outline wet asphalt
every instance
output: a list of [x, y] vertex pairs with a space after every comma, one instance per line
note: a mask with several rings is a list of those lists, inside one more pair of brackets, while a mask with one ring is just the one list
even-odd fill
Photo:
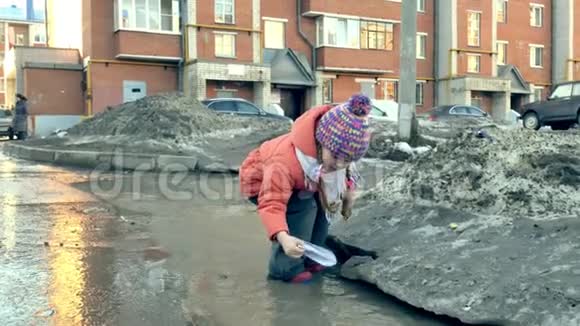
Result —
[[412, 308], [368, 286], [347, 281], [331, 274], [319, 276], [309, 285], [289, 285], [265, 279], [269, 246], [254, 208], [239, 197], [236, 177], [228, 175], [162, 175], [137, 172], [75, 170], [12, 159], [0, 154], [0, 324], [5, 325], [361, 325], [447, 325], [456, 323]]

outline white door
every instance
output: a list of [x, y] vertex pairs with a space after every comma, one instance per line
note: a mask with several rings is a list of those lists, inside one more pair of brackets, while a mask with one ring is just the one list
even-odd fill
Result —
[[134, 101], [144, 97], [147, 95], [146, 82], [140, 81], [123, 81], [123, 103]]

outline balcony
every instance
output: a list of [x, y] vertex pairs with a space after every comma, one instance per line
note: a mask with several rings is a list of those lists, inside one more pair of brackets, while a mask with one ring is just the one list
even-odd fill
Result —
[[352, 1], [306, 0], [302, 0], [302, 15], [309, 17], [315, 17], [325, 13], [329, 13], [374, 18], [393, 21], [399, 21], [401, 12], [401, 3], [396, 1], [374, 0], [365, 0], [362, 6], [360, 2]]
[[395, 51], [369, 50], [342, 48], [326, 47], [320, 47], [317, 52], [317, 64], [318, 68], [322, 68], [327, 71], [350, 71], [363, 73], [380, 74], [390, 73], [398, 71], [399, 61], [399, 57]]
[[117, 59], [136, 59], [148, 61], [157, 61], [161, 62], [174, 61], [178, 61], [182, 58], [180, 47], [180, 36], [175, 34], [164, 34], [148, 32], [124, 30], [119, 30], [115, 32], [115, 46], [116, 52], [115, 54]]

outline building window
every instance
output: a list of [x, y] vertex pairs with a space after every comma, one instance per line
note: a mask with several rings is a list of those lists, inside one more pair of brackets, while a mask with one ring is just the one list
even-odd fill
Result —
[[426, 50], [427, 34], [423, 33], [418, 33], [417, 36], [416, 47], [417, 45], [416, 52], [416, 57], [419, 59], [425, 59], [426, 57]]
[[361, 21], [360, 26], [361, 24], [361, 48], [364, 49], [392, 50], [394, 46], [393, 41], [393, 25], [389, 23], [375, 22], [365, 21]]
[[5, 91], [5, 85], [4, 78], [2, 77], [0, 77], [0, 93], [4, 93]]
[[33, 41], [34, 44], [46, 44], [46, 30], [44, 25], [42, 24], [33, 24], [35, 25], [31, 25], [31, 31], [34, 38]]
[[323, 82], [323, 100], [325, 104], [332, 103], [333, 101], [333, 80], [331, 79], [324, 79]]
[[544, 47], [540, 45], [531, 45], [530, 48], [530, 66], [534, 68], [542, 68], [543, 66], [543, 53]]
[[480, 46], [480, 29], [481, 13], [477, 12], [469, 11], [468, 14], [468, 46]]
[[541, 101], [543, 98], [543, 87], [534, 87], [533, 90], [533, 97], [532, 102], [539, 101]]
[[25, 38], [24, 34], [17, 34], [16, 37], [15, 45], [20, 46], [24, 46], [25, 44]]
[[417, 0], [417, 11], [419, 12], [423, 12], [427, 11], [425, 9], [425, 0]]
[[119, 26], [124, 29], [131, 29], [153, 31], [161, 31], [179, 33], [179, 0], [117, 0], [117, 3], [120, 3], [118, 17]]
[[398, 101], [398, 81], [397, 81], [387, 80], [389, 81], [384, 81], [384, 87], [383, 85], [384, 95], [384, 99], [387, 100]]
[[235, 10], [234, 5], [234, 0], [215, 0], [215, 22], [219, 23], [230, 24], [235, 24], [234, 14]]
[[497, 41], [497, 64], [500, 65], [506, 65], [507, 63], [507, 55], [508, 43], [504, 41]]
[[530, 25], [534, 27], [542, 27], [543, 25], [543, 12], [544, 6], [539, 4], [531, 4], [530, 9]]
[[424, 103], [424, 83], [420, 82], [417, 82], [416, 87], [416, 97], [415, 102], [416, 100], [416, 105], [422, 106]]
[[215, 32], [215, 57], [231, 58], [235, 58], [236, 54], [235, 48], [236, 38], [236, 34], [230, 33]]
[[360, 21], [358, 20], [337, 18], [333, 17], [322, 17], [316, 22], [319, 24], [318, 28], [319, 32], [318, 38], [319, 46], [330, 46], [350, 48], [360, 48]]
[[281, 21], [265, 20], [264, 23], [264, 47], [271, 49], [285, 49], [285, 22]]
[[497, 22], [502, 23], [506, 23], [507, 21], [507, 13], [508, 1], [506, 0], [496, 0], [497, 2]]
[[467, 57], [467, 61], [468, 65], [467, 70], [470, 73], [480, 73], [481, 56], [477, 54], [468, 54]]

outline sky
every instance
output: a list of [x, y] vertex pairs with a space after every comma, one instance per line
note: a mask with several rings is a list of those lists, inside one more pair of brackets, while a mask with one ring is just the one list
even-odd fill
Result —
[[0, 19], [27, 20], [28, 16], [33, 16], [35, 20], [43, 20], [44, 12], [44, 8], [45, 0], [32, 0], [32, 4], [34, 8], [33, 15], [30, 13], [28, 11], [27, 4], [28, 0], [0, 0]]

